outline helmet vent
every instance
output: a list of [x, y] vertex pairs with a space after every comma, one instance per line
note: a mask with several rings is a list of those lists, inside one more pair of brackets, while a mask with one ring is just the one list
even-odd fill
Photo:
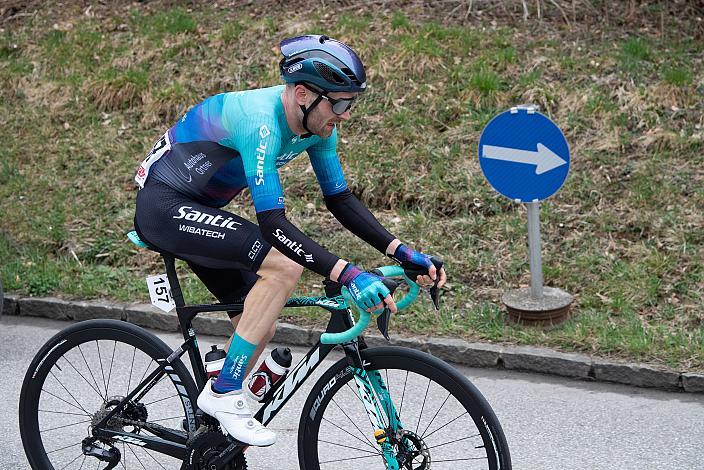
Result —
[[345, 81], [334, 69], [323, 63], [315, 61], [314, 66], [317, 72], [327, 81], [334, 84], [339, 85], [344, 85]]
[[361, 86], [362, 84], [360, 81], [352, 71], [352, 70], [346, 67], [345, 67], [341, 69], [347, 76], [350, 80], [351, 82], [358, 86]]

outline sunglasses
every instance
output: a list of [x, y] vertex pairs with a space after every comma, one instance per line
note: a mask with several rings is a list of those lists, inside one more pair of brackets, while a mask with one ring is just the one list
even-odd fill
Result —
[[306, 84], [302, 84], [311, 91], [319, 95], [323, 99], [327, 101], [331, 104], [332, 110], [336, 115], [341, 115], [343, 114], [352, 108], [358, 97], [357, 96], [350, 98], [340, 98], [336, 99], [328, 96], [324, 91], [315, 89], [311, 87]]
[[335, 99], [328, 96], [324, 94], [319, 95], [324, 99], [328, 101], [331, 105], [333, 112], [337, 115], [341, 115], [351, 109], [358, 97], [349, 98], [345, 98]]

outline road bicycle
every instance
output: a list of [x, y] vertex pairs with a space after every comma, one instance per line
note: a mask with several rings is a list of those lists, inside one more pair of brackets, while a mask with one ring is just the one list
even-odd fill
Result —
[[[197, 396], [207, 381], [192, 320], [200, 312], [227, 311], [241, 312], [244, 304], [185, 305], [172, 255], [161, 253], [184, 342], [174, 350], [153, 334], [133, 324], [116, 320], [88, 320], [66, 327], [47, 342], [32, 361], [23, 382], [19, 407], [20, 431], [25, 453], [33, 469], [122, 469], [246, 470], [246, 445], [224, 434], [216, 420], [196, 409]], [[309, 392], [301, 413], [298, 429], [298, 458], [300, 469], [353, 468], [375, 468], [421, 470], [434, 468], [511, 469], [510, 454], [504, 433], [490, 405], [470, 381], [447, 363], [421, 351], [400, 347], [368, 347], [362, 333], [372, 318], [367, 312], [356, 312], [345, 288], [326, 280], [324, 296], [290, 298], [285, 307], [318, 306], [332, 314], [324, 334], [299, 363], [264, 396], [255, 418], [267, 426], [334, 348], [340, 345], [345, 356], [324, 372]], [[420, 290], [401, 266], [385, 266], [376, 271], [387, 278], [400, 278], [409, 288], [405, 296], [396, 302], [399, 309], [407, 308], [418, 296]], [[388, 310], [377, 318], [377, 326], [388, 340]], [[132, 231], [131, 240], [141, 246], [145, 246]], [[387, 286], [394, 289], [400, 284], [386, 279]], [[188, 353], [190, 371], [181, 359]]]

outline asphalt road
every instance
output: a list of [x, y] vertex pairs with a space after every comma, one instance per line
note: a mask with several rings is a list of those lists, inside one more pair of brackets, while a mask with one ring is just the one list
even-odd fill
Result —
[[[504, 428], [511, 450], [514, 468], [530, 470], [575, 469], [593, 470], [602, 469], [704, 469], [704, 395], [674, 393], [497, 370], [459, 368], [482, 392], [492, 405]], [[19, 436], [18, 423], [18, 405], [21, 383], [31, 358], [44, 342], [68, 323], [36, 318], [3, 316], [0, 322], [0, 367], [5, 379], [0, 381], [0, 391], [7, 401], [0, 411], [5, 437], [0, 445], [0, 469], [29, 469]], [[273, 447], [260, 449], [252, 448], [246, 453], [250, 469], [297, 469], [297, 430], [299, 415], [307, 391], [325, 368], [325, 363], [269, 426], [279, 433], [279, 442]], [[181, 343], [179, 335], [154, 332], [172, 347]], [[203, 349], [214, 343], [222, 344], [223, 338], [201, 337], [199, 341]], [[293, 348], [295, 362], [307, 352], [301, 348]], [[157, 464], [146, 461], [144, 468], [160, 468]], [[376, 458], [366, 466], [382, 466]], [[96, 468], [94, 463], [89, 466], [87, 462], [83, 468]], [[348, 469], [347, 463], [334, 466]], [[432, 468], [447, 468], [435, 463]], [[452, 468], [473, 468], [457, 465]]]

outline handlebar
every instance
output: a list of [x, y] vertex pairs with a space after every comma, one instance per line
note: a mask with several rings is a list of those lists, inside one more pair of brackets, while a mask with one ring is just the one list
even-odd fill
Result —
[[[336, 333], [322, 333], [320, 342], [324, 344], [338, 344], [350, 341], [361, 334], [368, 324], [372, 317], [370, 313], [363, 310], [359, 309], [349, 293], [347, 287], [342, 287], [342, 293], [349, 307], [358, 311], [360, 315], [358, 322], [351, 328], [344, 332]], [[420, 287], [406, 275], [403, 267], [396, 265], [378, 268], [374, 272], [386, 278], [397, 277], [401, 277], [404, 282], [409, 285], [410, 289], [407, 294], [396, 302], [398, 310], [405, 309], [416, 300], [420, 291]], [[385, 283], [392, 293], [398, 287], [399, 283], [385, 278]], [[394, 285], [387, 284], [390, 280]]]

